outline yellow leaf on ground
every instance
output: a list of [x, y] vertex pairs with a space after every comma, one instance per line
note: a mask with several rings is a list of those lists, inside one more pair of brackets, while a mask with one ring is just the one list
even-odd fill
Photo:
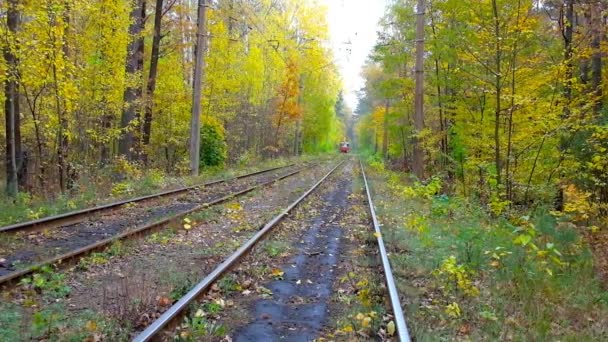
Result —
[[394, 321], [390, 321], [387, 325], [387, 332], [388, 336], [394, 336], [396, 330]]
[[371, 317], [365, 317], [362, 321], [362, 326], [365, 327], [369, 327], [369, 326], [371, 322]]
[[97, 323], [94, 321], [87, 321], [86, 326], [85, 324], [86, 329], [90, 332], [93, 332], [97, 330]]
[[280, 269], [274, 269], [271, 271], [271, 275], [274, 277], [279, 277], [283, 276], [284, 272]]

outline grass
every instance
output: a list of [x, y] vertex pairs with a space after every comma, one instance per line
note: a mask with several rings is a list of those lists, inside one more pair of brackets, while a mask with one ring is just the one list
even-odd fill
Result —
[[24, 320], [24, 316], [30, 316], [29, 312], [20, 306], [8, 303], [0, 303], [0, 341], [27, 341], [34, 340], [57, 341], [90, 341], [97, 340], [101, 335], [113, 341], [127, 341], [129, 337], [128, 332], [121, 329], [118, 323], [90, 310], [86, 310], [75, 315], [69, 315], [65, 308], [62, 304], [53, 304], [32, 314], [32, 320]]
[[269, 257], [274, 258], [283, 254], [290, 248], [290, 244], [285, 241], [279, 240], [268, 240], [270, 241], [266, 241], [263, 248]]
[[553, 217], [547, 210], [539, 209], [527, 216], [493, 217], [475, 203], [462, 198], [443, 195], [433, 196], [420, 187], [412, 186], [404, 176], [374, 168], [370, 173], [375, 202], [384, 228], [383, 232], [400, 292], [406, 300], [405, 309], [412, 335], [419, 341], [442, 340], [565, 340], [608, 340], [608, 293], [602, 290], [594, 273], [592, 257], [575, 226], [564, 220]]
[[92, 266], [98, 265], [102, 265], [108, 263], [112, 257], [119, 257], [127, 254], [131, 251], [133, 246], [131, 241], [127, 241], [126, 243], [119, 240], [113, 243], [102, 252], [94, 252], [90, 255], [86, 257], [81, 258], [78, 264], [78, 268], [82, 270], [88, 270]]

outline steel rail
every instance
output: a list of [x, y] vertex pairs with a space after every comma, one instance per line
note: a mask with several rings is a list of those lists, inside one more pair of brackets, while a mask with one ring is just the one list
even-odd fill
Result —
[[296, 165], [293, 163], [288, 165], [266, 169], [225, 179], [214, 180], [206, 183], [183, 187], [177, 189], [169, 190], [149, 195], [114, 202], [107, 204], [47, 217], [35, 220], [18, 223], [3, 227], [0, 227], [0, 233], [11, 233], [25, 231], [37, 230], [42, 226], [50, 228], [54, 228], [66, 225], [74, 224], [82, 221], [85, 217], [95, 213], [107, 210], [131, 203], [140, 202], [148, 200], [186, 192], [191, 190], [245, 178], [293, 166]]
[[246, 242], [236, 251], [219, 265], [184, 296], [142, 332], [132, 340], [135, 342], [140, 342], [149, 341], [154, 338], [171, 322], [177, 317], [195, 300], [226, 272], [239, 260], [248, 252], [273, 228], [300, 203], [307, 197], [335, 171], [346, 160], [342, 160], [314, 185], [286, 208], [262, 227], [255, 235]]
[[72, 259], [103, 248], [117, 241], [161, 227], [176, 220], [180, 219], [189, 214], [227, 201], [231, 199], [248, 193], [281, 180], [297, 174], [312, 166], [308, 165], [297, 170], [270, 180], [224, 196], [197, 206], [191, 209], [180, 212], [159, 221], [150, 223], [121, 233], [106, 239], [100, 240], [96, 242], [72, 251], [51, 258], [44, 261], [20, 270], [5, 275], [0, 277], [0, 286], [17, 280], [26, 275], [36, 272], [43, 266], [55, 264], [61, 264], [63, 261]]
[[399, 296], [386, 250], [382, 236], [380, 225], [377, 218], [374, 207], [369, 186], [361, 160], [359, 160], [366, 191], [369, 208], [371, 214], [381, 258], [387, 287], [393, 312], [399, 339], [402, 342], [410, 342], [411, 340], [408, 330], [404, 314], [401, 305]]

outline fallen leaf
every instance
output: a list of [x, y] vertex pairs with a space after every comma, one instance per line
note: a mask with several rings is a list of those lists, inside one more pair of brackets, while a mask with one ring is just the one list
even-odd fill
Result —
[[467, 324], [462, 325], [458, 331], [459, 331], [459, 334], [463, 335], [467, 335], [469, 334], [471, 329], [469, 325]]
[[163, 306], [167, 306], [171, 304], [172, 303], [171, 299], [170, 299], [166, 297], [159, 297], [158, 300], [159, 305]]
[[86, 328], [89, 332], [93, 332], [97, 330], [97, 323], [95, 321], [89, 320], [91, 321], [87, 321], [85, 326]]
[[394, 336], [396, 330], [394, 321], [390, 321], [387, 325], [387, 332], [388, 336]]
[[371, 321], [371, 317], [365, 317], [362, 321], [362, 326], [364, 327], [368, 327], [370, 325]]
[[271, 275], [276, 278], [282, 277], [284, 274], [284, 272], [282, 270], [278, 269], [274, 269], [271, 271]]

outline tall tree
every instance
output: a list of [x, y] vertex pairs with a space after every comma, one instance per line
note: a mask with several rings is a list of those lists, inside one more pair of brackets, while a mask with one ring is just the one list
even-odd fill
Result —
[[18, 8], [19, 0], [8, 0], [8, 10], [6, 15], [7, 25], [10, 36], [8, 43], [4, 50], [4, 56], [8, 70], [8, 76], [5, 82], [6, 150], [7, 194], [10, 196], [16, 196], [19, 188], [19, 173], [23, 166], [23, 162], [21, 144], [21, 131], [19, 101], [19, 94], [18, 69], [19, 61], [17, 55], [18, 44], [16, 37], [20, 24], [20, 13]]
[[158, 68], [159, 55], [161, 38], [161, 29], [163, 13], [163, 0], [156, 0], [156, 4], [154, 20], [153, 36], [150, 66], [147, 83], [146, 92], [146, 102], [142, 138], [143, 150], [145, 156], [148, 152], [144, 150], [150, 144], [151, 128], [153, 115], [154, 99], [154, 94], [156, 87], [156, 83]]
[[598, 1], [590, 4], [590, 14], [591, 20], [590, 24], [591, 42], [591, 48], [592, 52], [591, 61], [591, 85], [595, 98], [593, 99], [594, 107], [593, 105], [594, 114], [598, 115], [602, 109], [602, 99], [603, 95], [602, 88], [602, 56], [601, 43], [606, 34], [603, 28], [605, 17], [602, 10], [603, 8], [602, 2]]
[[134, 4], [130, 15], [131, 21], [129, 31], [132, 41], [129, 43], [126, 64], [127, 82], [127, 86], [124, 93], [124, 99], [125, 105], [121, 117], [121, 125], [122, 133], [119, 140], [119, 154], [125, 156], [127, 160], [133, 160], [137, 151], [140, 114], [142, 94], [142, 84], [141, 80], [144, 63], [143, 61], [144, 53], [144, 38], [142, 34], [146, 11], [146, 0], [134, 0]]

